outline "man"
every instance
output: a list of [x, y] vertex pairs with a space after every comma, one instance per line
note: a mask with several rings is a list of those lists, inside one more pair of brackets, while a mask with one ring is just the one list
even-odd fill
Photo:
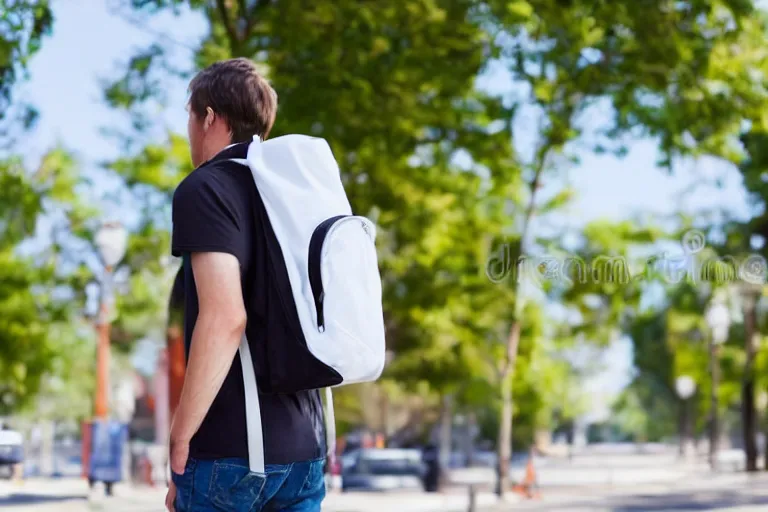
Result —
[[188, 133], [194, 170], [179, 186], [173, 197], [172, 254], [183, 257], [185, 292], [185, 340], [188, 359], [183, 389], [170, 432], [170, 452], [172, 479], [166, 502], [169, 511], [182, 512], [280, 510], [294, 512], [318, 511], [325, 494], [324, 478], [325, 447], [322, 405], [317, 390], [290, 394], [260, 394], [266, 468], [264, 475], [249, 472], [243, 376], [238, 347], [244, 331], [258, 362], [266, 339], [275, 339], [284, 327], [269, 309], [278, 303], [261, 223], [269, 222], [249, 169], [228, 159], [246, 157], [249, 142], [256, 136], [266, 140], [276, 117], [277, 101], [275, 92], [248, 59], [234, 59], [216, 63], [198, 74], [190, 83]]

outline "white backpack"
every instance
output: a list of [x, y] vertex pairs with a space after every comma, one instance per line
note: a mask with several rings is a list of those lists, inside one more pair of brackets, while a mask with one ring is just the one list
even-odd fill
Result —
[[[233, 160], [250, 168], [279, 248], [273, 251], [276, 259], [281, 252], [290, 285], [290, 297], [281, 297], [284, 308], [293, 314], [292, 299], [300, 326], [291, 339], [295, 345], [284, 349], [293, 352], [284, 354], [286, 362], [300, 353], [312, 364], [299, 368], [280, 368], [290, 381], [287, 387], [293, 390], [326, 388], [326, 427], [328, 450], [331, 454], [335, 444], [335, 426], [331, 387], [376, 380], [382, 373], [385, 360], [385, 343], [381, 283], [375, 246], [375, 225], [367, 218], [353, 215], [340, 176], [339, 168], [327, 142], [323, 139], [300, 135], [288, 135], [262, 142], [257, 136], [250, 144], [246, 159]], [[257, 473], [264, 473], [263, 436], [255, 372], [248, 343], [244, 334], [240, 349], [245, 389], [250, 470]]]

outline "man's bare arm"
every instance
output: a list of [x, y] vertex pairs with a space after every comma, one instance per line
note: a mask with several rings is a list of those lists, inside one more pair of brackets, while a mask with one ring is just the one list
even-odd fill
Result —
[[192, 336], [191, 347], [182, 392], [171, 430], [171, 443], [187, 443], [197, 431], [220, 389], [230, 369], [239, 345], [246, 323], [246, 314], [242, 293], [238, 260], [233, 255], [222, 253], [193, 253], [191, 261], [198, 297], [199, 311]]

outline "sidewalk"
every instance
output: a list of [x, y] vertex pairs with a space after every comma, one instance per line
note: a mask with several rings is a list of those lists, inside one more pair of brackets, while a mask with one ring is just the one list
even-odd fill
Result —
[[[329, 494], [323, 504], [323, 511], [333, 512], [466, 512], [469, 504], [469, 494], [460, 492], [442, 493], [355, 493]], [[502, 510], [511, 509], [513, 505], [522, 501], [517, 495], [510, 493], [501, 504], [493, 493], [477, 493], [475, 502], [478, 510]]]
[[[674, 510], [702, 510], [726, 512], [763, 512], [768, 510], [768, 472], [755, 475], [737, 474], [700, 474], [684, 480], [671, 480], [664, 483], [639, 483], [609, 486], [589, 485], [582, 487], [553, 487], [541, 489], [541, 500], [522, 500], [518, 495], [507, 493], [509, 501], [501, 502], [487, 490], [476, 495], [477, 512], [539, 511], [556, 512], [666, 512]], [[115, 486], [115, 497], [87, 500], [88, 490], [86, 482], [77, 479], [65, 480], [30, 479], [20, 486], [0, 482], [0, 509], [7, 512], [164, 512], [165, 487], [135, 487], [125, 484]], [[323, 505], [323, 512], [464, 512], [468, 510], [469, 498], [467, 490], [452, 488], [442, 495], [417, 492], [352, 493], [329, 493]]]
[[[413, 492], [386, 492], [384, 493], [329, 493], [323, 503], [322, 511], [327, 512], [467, 512], [469, 501], [468, 493], [455, 492], [440, 494]], [[131, 507], [144, 512], [162, 512], [166, 489], [143, 487], [124, 487], [115, 491], [116, 497], [121, 504], [120, 512]], [[488, 492], [476, 495], [477, 510], [496, 509], [501, 506], [496, 496]], [[503, 505], [510, 507], [521, 500], [511, 492]]]
[[[592, 486], [581, 488], [565, 488], [542, 490], [543, 497], [542, 501], [525, 501], [515, 506], [513, 510], [528, 511], [566, 512], [670, 512], [676, 510], [702, 510], [724, 512], [765, 512], [768, 508], [768, 473], [762, 472], [757, 474], [724, 474], [700, 473], [684, 480], [655, 483], [607, 486]], [[483, 512], [502, 512], [503, 508], [483, 510]]]

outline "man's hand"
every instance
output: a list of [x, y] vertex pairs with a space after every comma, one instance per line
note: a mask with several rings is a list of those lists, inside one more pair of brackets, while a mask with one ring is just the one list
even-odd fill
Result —
[[165, 502], [166, 509], [170, 512], [175, 512], [175, 504], [174, 504], [176, 496], [176, 488], [175, 484], [172, 480], [169, 485], [168, 491]]
[[189, 441], [176, 441], [172, 440], [170, 444], [170, 454], [171, 470], [178, 475], [183, 475], [185, 470], [189, 454]]
[[[171, 469], [173, 473], [180, 475], [184, 475], [189, 453], [189, 441], [182, 441], [174, 440], [172, 435], [170, 443], [170, 459]], [[169, 512], [175, 512], [175, 507], [174, 503], [176, 498], [177, 490], [175, 483], [171, 480], [165, 502], [166, 507]]]

